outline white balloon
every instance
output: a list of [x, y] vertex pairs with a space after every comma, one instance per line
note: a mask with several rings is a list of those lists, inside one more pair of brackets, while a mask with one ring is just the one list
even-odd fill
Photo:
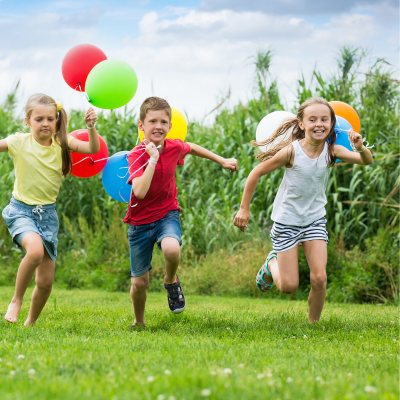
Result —
[[[266, 140], [272, 136], [285, 119], [297, 117], [292, 113], [285, 111], [275, 111], [265, 116], [260, 122], [257, 128], [256, 133], [256, 142], [262, 142]], [[288, 130], [285, 134], [281, 136], [274, 141], [274, 145], [283, 141], [287, 140], [292, 135], [293, 128]], [[267, 151], [267, 145], [259, 147], [262, 153], [263, 152]]]

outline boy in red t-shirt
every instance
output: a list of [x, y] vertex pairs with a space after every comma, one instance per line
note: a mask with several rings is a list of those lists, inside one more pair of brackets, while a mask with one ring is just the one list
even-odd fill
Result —
[[164, 279], [164, 285], [168, 293], [168, 302], [171, 312], [176, 314], [182, 312], [185, 307], [185, 300], [180, 281], [176, 274], [180, 260], [181, 232], [175, 175], [176, 165], [183, 165], [183, 159], [188, 154], [209, 159], [218, 163], [232, 172], [238, 170], [238, 163], [236, 159], [225, 159], [198, 145], [191, 143], [185, 143], [178, 139], [165, 139], [172, 126], [171, 121], [171, 109], [167, 101], [157, 97], [150, 97], [145, 100], [141, 106], [138, 126], [144, 133], [144, 142], [133, 149], [129, 156], [129, 182], [132, 186], [132, 194], [124, 222], [129, 223], [128, 234], [130, 249], [131, 271], [131, 295], [135, 319], [131, 327], [146, 326], [144, 317], [146, 298], [146, 290], [149, 280], [149, 272], [152, 268], [151, 263], [154, 244], [157, 243], [158, 248], [163, 251], [166, 271]]

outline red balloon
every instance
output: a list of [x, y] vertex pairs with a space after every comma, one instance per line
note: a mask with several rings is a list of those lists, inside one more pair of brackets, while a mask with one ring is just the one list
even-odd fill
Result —
[[[83, 178], [91, 177], [102, 171], [107, 161], [108, 155], [108, 149], [106, 144], [103, 138], [98, 134], [100, 141], [100, 151], [96, 154], [83, 154], [75, 152], [71, 153], [72, 162], [73, 166], [72, 171], [72, 175]], [[79, 140], [87, 142], [89, 141], [89, 135], [87, 129], [81, 129], [73, 132], [70, 135]]]
[[82, 44], [74, 47], [67, 52], [62, 62], [62, 74], [67, 84], [72, 88], [78, 91], [85, 92], [85, 85], [87, 77], [95, 65], [107, 59], [107, 57], [102, 50], [95, 46], [90, 44]]

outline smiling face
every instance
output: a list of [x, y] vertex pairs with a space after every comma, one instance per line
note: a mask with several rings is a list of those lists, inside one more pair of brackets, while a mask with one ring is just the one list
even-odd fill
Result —
[[322, 104], [315, 103], [308, 106], [304, 109], [304, 114], [302, 119], [299, 123], [300, 128], [305, 131], [305, 137], [311, 141], [318, 141], [325, 140], [329, 134], [332, 127], [332, 122], [330, 109], [326, 105]]
[[51, 140], [52, 135], [55, 133], [56, 125], [56, 111], [55, 106], [51, 105], [43, 105], [39, 104], [34, 107], [29, 118], [26, 117], [25, 120], [26, 124], [31, 127], [32, 132], [35, 138], [41, 141]]
[[171, 130], [172, 124], [168, 115], [165, 110], [148, 110], [146, 115], [144, 121], [139, 121], [138, 125], [140, 130], [144, 131], [144, 137], [150, 142], [152, 142], [157, 145], [163, 145], [164, 140], [170, 130]]

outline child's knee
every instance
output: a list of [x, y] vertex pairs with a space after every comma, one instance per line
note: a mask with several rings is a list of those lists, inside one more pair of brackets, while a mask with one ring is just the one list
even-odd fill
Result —
[[27, 249], [27, 253], [26, 256], [29, 257], [32, 262], [38, 265], [43, 261], [44, 257], [44, 250], [43, 246], [39, 246], [35, 247], [30, 247]]
[[167, 259], [179, 259], [180, 257], [180, 246], [178, 241], [176, 240], [168, 243], [168, 245], [163, 246], [162, 249], [164, 256]]
[[326, 287], [327, 281], [327, 277], [326, 272], [321, 272], [319, 273], [314, 273], [310, 275], [310, 279], [311, 287], [315, 289], [325, 289]]
[[51, 292], [53, 283], [53, 277], [38, 277], [37, 275], [36, 280], [35, 278], [37, 288], [42, 291]]
[[282, 280], [281, 285], [281, 289], [280, 287], [281, 292], [285, 293], [286, 294], [290, 294], [294, 293], [297, 289], [299, 284], [298, 281]]
[[148, 279], [144, 278], [146, 277], [140, 276], [142, 277], [132, 277], [131, 280], [132, 289], [136, 292], [143, 292], [147, 289], [148, 283]]

